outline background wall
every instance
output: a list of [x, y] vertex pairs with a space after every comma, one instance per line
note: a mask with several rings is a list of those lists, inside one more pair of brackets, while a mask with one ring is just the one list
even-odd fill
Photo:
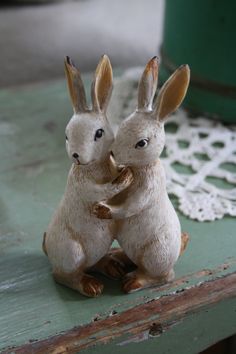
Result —
[[89, 71], [94, 69], [101, 54], [106, 53], [110, 56], [114, 67], [127, 67], [137, 65], [144, 65], [149, 58], [158, 53], [159, 44], [160, 46], [163, 12], [163, 0], [82, 0], [78, 1], [63, 1], [40, 5], [20, 6], [9, 6], [11, 2], [7, 2], [8, 5], [0, 6], [0, 87], [2, 87], [35, 81], [40, 81], [58, 77], [64, 75], [63, 66], [63, 59], [64, 55], [70, 55], [79, 66], [82, 71]]

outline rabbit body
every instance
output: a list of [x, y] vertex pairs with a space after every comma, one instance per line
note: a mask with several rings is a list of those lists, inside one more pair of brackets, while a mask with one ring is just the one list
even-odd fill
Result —
[[[117, 240], [129, 258], [137, 265], [144, 269], [153, 278], [168, 274], [173, 267], [179, 256], [181, 244], [181, 232], [179, 220], [166, 191], [165, 172], [160, 159], [156, 163], [137, 169], [132, 169], [134, 180], [132, 184], [129, 188], [129, 194], [134, 198], [136, 194], [139, 198], [139, 191], [142, 190], [142, 201], [137, 201], [137, 213], [118, 222], [119, 226], [117, 236]], [[127, 211], [129, 206], [127, 204]]]
[[69, 174], [65, 193], [55, 214], [47, 230], [46, 247], [48, 256], [55, 272], [61, 271], [68, 272], [72, 272], [82, 266], [86, 269], [92, 266], [104, 256], [108, 251], [113, 240], [113, 236], [110, 225], [111, 221], [97, 219], [91, 212], [93, 204], [98, 200], [101, 200], [108, 196], [105, 190], [103, 192], [98, 190], [96, 182], [102, 179], [111, 180], [114, 178], [109, 170], [109, 158], [102, 164], [100, 163], [88, 168], [81, 168], [76, 165], [72, 166]]
[[[65, 66], [70, 94], [74, 110], [74, 114], [66, 127], [66, 148], [69, 156], [72, 160], [73, 164], [70, 170], [64, 195], [54, 215], [44, 236], [43, 248], [51, 263], [54, 277], [56, 281], [74, 289], [87, 296], [97, 296], [102, 292], [103, 286], [101, 282], [86, 273], [94, 265], [103, 272], [106, 263], [99, 260], [107, 253], [113, 241], [112, 220], [100, 220], [91, 212], [95, 202], [110, 198], [124, 189], [130, 184], [131, 175], [124, 169], [118, 177], [118, 172], [110, 157], [110, 147], [114, 139], [113, 133], [105, 114], [112, 88], [112, 70], [110, 62], [107, 56], [103, 56], [98, 65], [92, 87], [92, 110], [87, 109], [84, 87], [78, 70], [68, 57], [65, 62]], [[108, 267], [108, 273], [112, 276], [116, 271], [111, 263]]]
[[159, 157], [164, 147], [165, 141], [164, 123], [168, 115], [174, 111], [181, 103], [185, 95], [189, 82], [189, 66], [182, 66], [170, 77], [159, 92], [153, 108], [152, 103], [157, 86], [157, 80], [158, 62], [155, 56], [147, 65], [139, 82], [138, 99], [138, 106], [135, 112], [123, 121], [118, 130], [112, 149], [115, 161], [119, 165], [129, 166], [133, 174], [133, 181], [129, 188], [111, 200], [97, 205], [94, 211], [100, 218], [100, 212], [108, 218], [116, 220], [116, 238], [126, 254], [137, 266], [137, 270], [125, 276], [123, 288], [125, 292], [131, 292], [156, 283], [162, 283], [173, 279], [174, 275], [173, 267], [183, 249], [186, 245], [187, 240], [182, 238], [179, 219], [167, 194], [165, 172]]

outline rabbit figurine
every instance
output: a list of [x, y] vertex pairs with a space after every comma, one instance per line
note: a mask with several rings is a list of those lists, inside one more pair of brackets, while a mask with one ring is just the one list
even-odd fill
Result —
[[[128, 169], [123, 169], [119, 175], [116, 168], [110, 159], [110, 147], [114, 139], [113, 133], [106, 116], [106, 111], [112, 88], [112, 68], [108, 57], [104, 54], [97, 67], [91, 91], [92, 99], [92, 110], [88, 109], [83, 83], [79, 72], [68, 56], [65, 61], [65, 70], [74, 113], [66, 128], [66, 147], [69, 157], [74, 161], [70, 170], [64, 195], [58, 207], [44, 236], [43, 249], [50, 261], [53, 271], [53, 275], [56, 281], [78, 291], [82, 294], [92, 297], [98, 296], [103, 291], [103, 284], [93, 276], [87, 274], [86, 271], [97, 265], [97, 270], [106, 271], [102, 257], [107, 254], [113, 241], [112, 220], [99, 220], [92, 212], [92, 208], [95, 202], [110, 198], [127, 187], [132, 182], [132, 175]], [[111, 276], [118, 277], [119, 270], [115, 269], [112, 264], [106, 264]]]
[[110, 200], [99, 203], [94, 207], [94, 212], [99, 218], [116, 219], [116, 238], [126, 254], [137, 266], [136, 270], [127, 274], [123, 282], [123, 290], [128, 293], [156, 284], [160, 284], [170, 281], [175, 277], [173, 267], [181, 253], [186, 247], [188, 240], [188, 234], [181, 234], [180, 222], [166, 191], [165, 171], [159, 158], [164, 147], [165, 140], [164, 123], [169, 115], [178, 108], [185, 96], [189, 84], [190, 72], [188, 65], [184, 65], [178, 68], [162, 87], [153, 106], [153, 99], [157, 88], [158, 66], [158, 60], [155, 56], [147, 64], [139, 83], [138, 94], [138, 105], [136, 111], [121, 123], [114, 143], [111, 147], [116, 164], [130, 167], [133, 174], [133, 181], [129, 188]]

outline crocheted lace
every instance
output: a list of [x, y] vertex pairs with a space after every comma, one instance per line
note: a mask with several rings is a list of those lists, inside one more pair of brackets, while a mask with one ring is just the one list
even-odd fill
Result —
[[[225, 126], [219, 122], [207, 119], [203, 117], [195, 118], [190, 118], [183, 109], [179, 109], [175, 114], [170, 117], [165, 125], [166, 137], [166, 145], [163, 153], [161, 157], [165, 167], [167, 180], [167, 187], [168, 193], [177, 198], [177, 207], [182, 213], [190, 218], [200, 221], [209, 221], [217, 219], [221, 219], [224, 215], [236, 216], [236, 126]], [[112, 100], [108, 114], [116, 127], [119, 125], [120, 121], [129, 115], [134, 109], [136, 105], [137, 95], [137, 79], [140, 75], [140, 68], [135, 70], [126, 72], [125, 75], [117, 80]]]

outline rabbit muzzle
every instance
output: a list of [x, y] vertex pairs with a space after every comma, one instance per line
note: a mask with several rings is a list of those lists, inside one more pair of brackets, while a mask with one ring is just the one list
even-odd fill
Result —
[[77, 153], [73, 153], [72, 156], [73, 162], [78, 165], [80, 165], [79, 155]]

